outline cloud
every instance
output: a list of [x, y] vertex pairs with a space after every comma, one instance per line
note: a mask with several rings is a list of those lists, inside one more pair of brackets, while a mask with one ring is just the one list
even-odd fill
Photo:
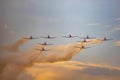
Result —
[[119, 80], [120, 78], [120, 68], [112, 67], [105, 65], [100, 65], [88, 63], [77, 62], [73, 61], [67, 61], [65, 62], [48, 63], [35, 63], [34, 66], [26, 68], [24, 72], [23, 73], [19, 75], [18, 80], [24, 80], [22, 79], [28, 80], [26, 79], [32, 78], [29, 80], [41, 80], [39, 79], [46, 80], [74, 80], [72, 79], [78, 80], [82, 79], [83, 80], [89, 80], [87, 79], [96, 80]]
[[117, 41], [115, 44], [118, 46], [120, 46], [120, 41]]

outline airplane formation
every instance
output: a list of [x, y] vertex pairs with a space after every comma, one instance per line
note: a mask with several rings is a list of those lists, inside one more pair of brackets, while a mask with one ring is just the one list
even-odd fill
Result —
[[[74, 35], [68, 34], [70, 35], [62, 36], [60, 37], [69, 38], [73, 38], [78, 37], [84, 39], [83, 41], [76, 41], [79, 42], [84, 43], [91, 42], [87, 40], [90, 39], [95, 39], [97, 37], [91, 37], [87, 35], [86, 37], [72, 36]], [[48, 35], [46, 36], [35, 37], [31, 36], [23, 38], [25, 39], [32, 39], [30, 40], [35, 39], [43, 38], [46, 39], [54, 39], [58, 37]], [[42, 46], [41, 49], [35, 49], [38, 50], [41, 52], [42, 51], [50, 51], [50, 49], [45, 49], [44, 46], [52, 45], [54, 44], [49, 44], [46, 42], [42, 43], [37, 43], [37, 44]], [[75, 47], [75, 48], [84, 49], [90, 48], [91, 47], [86, 47], [83, 45], [79, 47]], [[99, 39], [97, 40], [108, 41], [113, 39], [107, 39], [105, 36], [103, 39]]]

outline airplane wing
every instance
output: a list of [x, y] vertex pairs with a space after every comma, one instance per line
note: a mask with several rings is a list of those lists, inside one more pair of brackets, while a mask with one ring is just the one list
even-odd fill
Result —
[[71, 38], [73, 37], [65, 36], [61, 36], [67, 38]]
[[54, 45], [52, 44], [48, 44], [40, 43], [36, 43], [39, 45]]
[[50, 51], [50, 49], [43, 50], [39, 49], [35, 49], [41, 51]]
[[55, 39], [57, 37], [50, 37], [50, 39]]
[[62, 37], [70, 38], [79, 37], [77, 36], [70, 36], [72, 37], [67, 36], [63, 36]]
[[104, 39], [99, 39], [97, 40], [105, 41], [114, 40], [112, 39], [106, 39], [102, 38]]
[[71, 36], [74, 37], [79, 37], [77, 36]]
[[27, 38], [27, 37], [23, 39], [38, 39], [39, 37], [30, 38], [30, 37]]
[[[84, 37], [79, 37], [83, 39], [88, 39], [89, 38]], [[97, 37], [88, 37], [90, 38], [89, 39], [93, 39]]]
[[107, 40], [103, 40], [105, 41], [114, 40], [112, 39], [105, 39]]
[[[85, 42], [83, 41], [76, 41], [79, 42]], [[85, 41], [88, 42], [92, 42], [90, 41]]]
[[57, 37], [42, 37], [40, 38], [49, 39], [55, 39]]
[[83, 49], [92, 48], [90, 47], [86, 47], [82, 48], [82, 46], [80, 47], [74, 47], [77, 48]]

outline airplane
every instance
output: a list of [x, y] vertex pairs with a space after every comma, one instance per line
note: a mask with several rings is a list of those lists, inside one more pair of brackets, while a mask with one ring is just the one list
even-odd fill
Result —
[[40, 45], [52, 45], [54, 44], [49, 44], [46, 42], [42, 43], [37, 43]]
[[46, 49], [42, 47], [41, 49], [37, 49], [35, 50], [43, 51], [50, 51], [50, 49], [48, 49], [46, 50]]
[[112, 40], [114, 39], [108, 39], [105, 37], [104, 36], [103, 41], [107, 41]]
[[23, 38], [25, 39], [38, 39], [40, 37], [36, 37], [30, 36], [28, 37]]
[[70, 38], [79, 37], [77, 36], [73, 36], [70, 34], [66, 36], [61, 36], [63, 37]]
[[51, 39], [55, 39], [57, 37], [52, 37], [49, 35], [46, 37], [42, 37], [40, 38]]
[[87, 41], [85, 38], [83, 41], [76, 41], [79, 42], [89, 42], [91, 41]]
[[77, 47], [75, 48], [86, 49], [91, 47], [86, 47], [82, 45], [81, 47]]
[[96, 37], [89, 37], [88, 35], [85, 37], [81, 37], [79, 38], [90, 39], [94, 39]]

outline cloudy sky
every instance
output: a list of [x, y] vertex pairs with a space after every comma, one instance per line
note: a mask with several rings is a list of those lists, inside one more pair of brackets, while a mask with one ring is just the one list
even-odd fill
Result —
[[[40, 38], [41, 39], [32, 40], [27, 43], [21, 47], [21, 51], [26, 51], [30, 49], [35, 45], [38, 43], [45, 42], [43, 41], [57, 45], [64, 45], [73, 43], [77, 43], [75, 42], [83, 39], [78, 38], [70, 39], [62, 38], [61, 36], [70, 34], [79, 36], [83, 36], [82, 37], [87, 35], [98, 38], [102, 38], [105, 37], [113, 39], [114, 40], [112, 40], [95, 45], [90, 45], [91, 48], [86, 49], [79, 53], [81, 53], [82, 54], [77, 54], [69, 60], [87, 63], [102, 64], [108, 65], [111, 66], [120, 67], [120, 62], [119, 64], [120, 58], [120, 1], [118, 0], [66, 0], [1, 0], [0, 3], [0, 38], [1, 36], [0, 42], [0, 46], [12, 45], [14, 43], [24, 37], [29, 36], [31, 35], [35, 37], [51, 35], [52, 36], [56, 36], [57, 38], [52, 40], [48, 40]], [[0, 55], [3, 55], [4, 51], [3, 54], [1, 51]], [[86, 74], [90, 76], [91, 78], [91, 74]], [[24, 74], [28, 72], [26, 70]], [[9, 50], [11, 49], [13, 48], [9, 48]], [[80, 71], [81, 75], [82, 71]], [[30, 73], [33, 71], [29, 72], [28, 73]], [[33, 70], [34, 72], [34, 67]], [[113, 74], [108, 74], [111, 75]]]

